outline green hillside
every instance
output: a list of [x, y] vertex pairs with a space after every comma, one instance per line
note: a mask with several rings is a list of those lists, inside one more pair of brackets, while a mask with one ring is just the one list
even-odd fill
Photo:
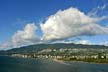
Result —
[[34, 45], [24, 46], [19, 48], [15, 48], [5, 51], [0, 52], [3, 53], [32, 53], [37, 52], [43, 49], [48, 48], [53, 48], [57, 49], [64, 48], [84, 48], [91, 49], [89, 48], [97, 49], [101, 49], [108, 48], [107, 46], [97, 45], [86, 45], [76, 44], [70, 43], [72, 44], [59, 43], [55, 43], [57, 44], [40, 44]]

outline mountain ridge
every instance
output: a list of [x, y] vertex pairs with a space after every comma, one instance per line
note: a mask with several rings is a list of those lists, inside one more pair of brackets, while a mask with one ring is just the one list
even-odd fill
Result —
[[[50, 48], [60, 49], [61, 48], [80, 48], [93, 49], [104, 49], [108, 48], [108, 46], [100, 45], [85, 45], [79, 44], [67, 43], [69, 44], [65, 43], [56, 43], [54, 44], [38, 44], [25, 46], [17, 48], [14, 48], [9, 50], [3, 51], [6, 53], [34, 53], [39, 51], [43, 49]], [[3, 52], [2, 50], [0, 53]]]

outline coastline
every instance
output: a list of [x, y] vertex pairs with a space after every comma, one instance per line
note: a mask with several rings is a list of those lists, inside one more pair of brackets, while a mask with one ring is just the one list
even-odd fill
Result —
[[68, 61], [64, 60], [66, 61], [57, 59], [52, 59], [52, 60], [60, 63], [71, 62], [81, 62], [93, 64], [108, 64], [108, 62], [93, 62], [81, 61], [74, 61], [76, 60], [70, 61]]
[[[108, 61], [107, 62], [102, 62], [102, 61], [99, 62], [99, 61], [95, 61], [95, 60], [94, 61], [91, 61], [89, 62], [89, 61], [84, 61], [84, 60], [63, 60], [63, 59], [56, 59], [55, 57], [54, 59], [48, 58], [47, 59], [49, 59], [59, 63], [58, 62], [63, 64], [64, 63], [65, 64], [65, 62], [85, 62], [85, 63], [91, 63], [91, 64], [108, 64]], [[16, 56], [10, 56], [10, 55], [0, 55], [0, 56], [16, 57]], [[26, 57], [30, 59], [41, 59], [41, 58], [32, 58], [32, 57]], [[17, 57], [17, 58], [24, 58], [24, 57]], [[43, 57], [42, 59], [44, 59]], [[46, 58], [45, 58], [46, 59]]]

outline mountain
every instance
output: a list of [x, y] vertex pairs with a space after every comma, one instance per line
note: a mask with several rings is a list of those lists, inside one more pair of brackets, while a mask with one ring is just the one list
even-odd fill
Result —
[[71, 44], [61, 43], [57, 43], [55, 44], [38, 44], [34, 45], [24, 46], [19, 48], [15, 48], [5, 51], [1, 51], [0, 54], [5, 54], [18, 53], [35, 53], [44, 49], [49, 48], [53, 48], [57, 49], [64, 48], [83, 48], [92, 49], [90, 48], [97, 49], [106, 49], [107, 48], [108, 50], [108, 46], [98, 45], [87, 45], [77, 44], [69, 43]]

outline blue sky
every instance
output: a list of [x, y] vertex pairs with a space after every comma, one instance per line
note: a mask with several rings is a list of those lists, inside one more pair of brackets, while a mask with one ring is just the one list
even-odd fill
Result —
[[[45, 22], [48, 16], [55, 14], [58, 10], [64, 10], [70, 7], [74, 7], [80, 10], [80, 11], [86, 13], [84, 14], [88, 14], [88, 12], [90, 12], [93, 8], [97, 8], [99, 6], [103, 6], [103, 5], [108, 3], [108, 0], [0, 0], [0, 42], [3, 43], [6, 41], [11, 39], [14, 34], [17, 30], [22, 30], [27, 23], [30, 23], [35, 22], [35, 23], [38, 27], [40, 22]], [[98, 42], [102, 41], [100, 40], [107, 41], [108, 39], [108, 35], [95, 35], [97, 36], [87, 37], [81, 37], [84, 39], [89, 39], [90, 41], [95, 40], [94, 42], [98, 43]], [[99, 24], [104, 25], [108, 24], [107, 21], [104, 21]], [[38, 35], [38, 36], [42, 36], [42, 34], [40, 30], [37, 31]]]

